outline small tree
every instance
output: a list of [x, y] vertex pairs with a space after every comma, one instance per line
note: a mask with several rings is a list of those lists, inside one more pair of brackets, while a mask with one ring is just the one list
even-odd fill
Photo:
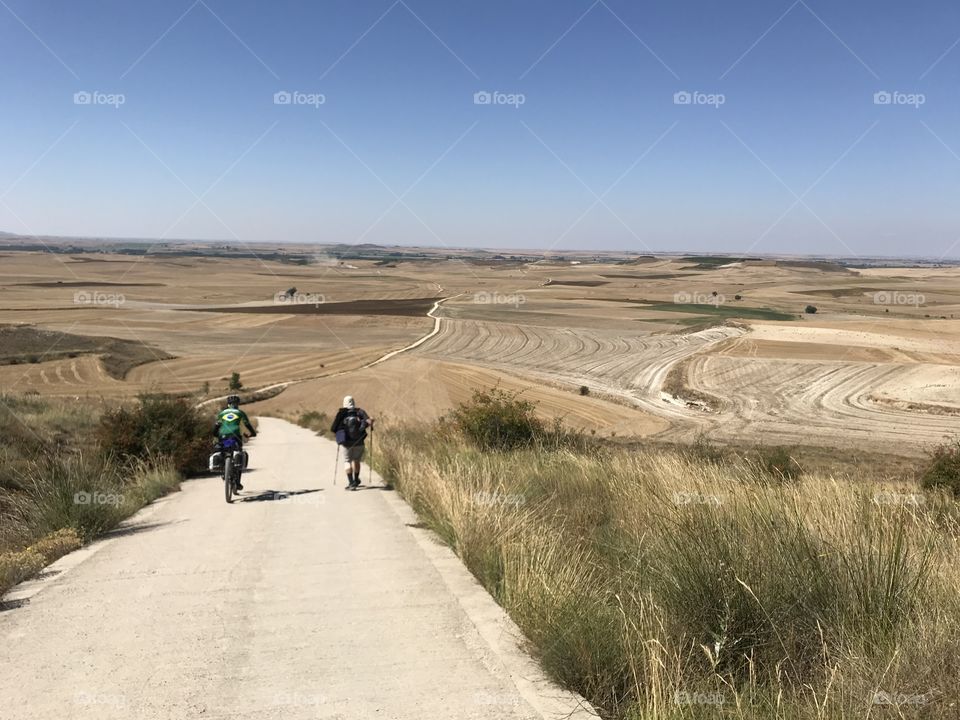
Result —
[[817, 307], [812, 305], [807, 305], [805, 309], [805, 313], [809, 314], [813, 314], [817, 313]]
[[230, 390], [240, 390], [243, 386], [238, 372], [233, 372], [231, 375], [228, 386]]
[[588, 386], [584, 385], [582, 385], [579, 389], [579, 393], [581, 396], [585, 396], [589, 395], [589, 390]]

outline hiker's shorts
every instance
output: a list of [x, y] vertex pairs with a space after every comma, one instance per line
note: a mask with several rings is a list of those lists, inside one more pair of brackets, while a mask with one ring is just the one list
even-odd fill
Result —
[[352, 446], [345, 446], [346, 455], [347, 461], [357, 462], [361, 461], [363, 457], [365, 449], [364, 445], [359, 444]]

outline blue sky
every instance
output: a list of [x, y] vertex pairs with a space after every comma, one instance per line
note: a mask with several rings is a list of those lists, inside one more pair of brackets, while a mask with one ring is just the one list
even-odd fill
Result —
[[[956, 3], [847, 0], [640, 3], [623, 0], [444, 0], [331, 0], [327, 1], [173, 0], [166, 2], [1, 0], [0, 43], [7, 59], [0, 77], [0, 229], [19, 233], [244, 241], [418, 244], [539, 249], [688, 250], [767, 253], [960, 256], [957, 192], [960, 187], [960, 7]], [[502, 93], [494, 103], [475, 104], [477, 92]], [[301, 93], [289, 104], [274, 103], [277, 92]], [[92, 102], [78, 105], [74, 94], [87, 92]]]

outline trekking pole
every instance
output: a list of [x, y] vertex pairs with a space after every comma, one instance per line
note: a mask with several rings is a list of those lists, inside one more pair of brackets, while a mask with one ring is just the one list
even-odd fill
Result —
[[332, 481], [334, 486], [336, 485], [336, 480], [337, 472], [339, 468], [339, 451], [341, 445], [337, 444], [335, 463], [333, 477]]
[[370, 456], [368, 459], [369, 476], [368, 477], [368, 485], [372, 485], [372, 471], [373, 473], [372, 463], [373, 447], [374, 445], [373, 436], [374, 438], [372, 425], [370, 428]]

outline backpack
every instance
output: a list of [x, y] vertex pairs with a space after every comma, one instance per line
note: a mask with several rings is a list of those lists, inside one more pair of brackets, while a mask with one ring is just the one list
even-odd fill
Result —
[[344, 416], [342, 423], [347, 442], [353, 444], [362, 440], [365, 436], [365, 431], [363, 419], [358, 411], [352, 410]]

